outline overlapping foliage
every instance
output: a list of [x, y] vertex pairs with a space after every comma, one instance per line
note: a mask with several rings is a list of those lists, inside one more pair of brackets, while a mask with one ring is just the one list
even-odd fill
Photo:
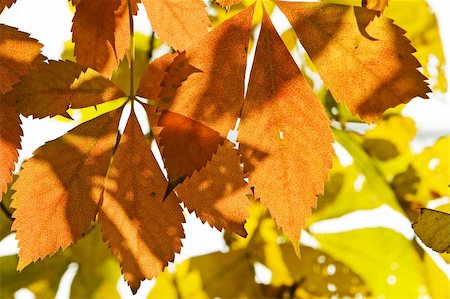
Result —
[[[407, 144], [414, 134], [390, 143], [382, 126], [393, 127], [407, 120], [397, 116], [390, 117], [364, 136], [330, 127], [330, 118], [344, 124], [351, 113], [371, 122], [380, 119], [384, 111], [419, 96], [425, 98], [429, 89], [404, 30], [384, 15], [387, 1], [363, 1], [363, 7], [323, 3], [245, 1], [231, 8], [230, 17], [208, 33], [210, 22], [202, 1], [150, 0], [72, 1], [76, 8], [72, 27], [75, 60], [47, 61], [40, 53], [41, 45], [26, 34], [6, 25], [0, 25], [0, 180], [2, 193], [11, 181], [21, 134], [19, 114], [39, 118], [58, 115], [70, 117], [67, 110], [99, 105], [121, 98], [133, 106], [143, 105], [147, 112], [153, 136], [159, 147], [167, 173], [167, 179], [159, 167], [133, 108], [123, 132], [117, 133], [122, 107], [97, 116], [38, 149], [24, 165], [12, 187], [13, 228], [20, 246], [18, 268], [27, 277], [40, 264], [26, 265], [56, 253], [50, 260], [59, 265], [54, 275], [34, 278], [11, 286], [11, 292], [22, 286], [54, 295], [55, 289], [34, 287], [44, 284], [53, 287], [72, 257], [81, 265], [72, 294], [82, 297], [84, 291], [99, 297], [118, 277], [117, 272], [108, 272], [112, 262], [105, 247], [99, 246], [95, 269], [91, 269], [86, 257], [75, 247], [59, 252], [75, 243], [86, 250], [100, 233], [120, 263], [125, 278], [135, 293], [142, 279], [155, 277], [180, 252], [184, 218], [180, 203], [210, 225], [248, 238], [228, 237], [230, 251], [196, 258], [182, 264], [174, 274], [162, 273], [150, 297], [245, 297], [320, 296], [335, 292], [340, 295], [385, 294], [386, 271], [369, 271], [370, 261], [357, 260], [356, 249], [347, 250], [352, 238], [359, 240], [377, 238], [373, 245], [382, 251], [384, 238], [392, 243], [396, 251], [383, 257], [387, 267], [394, 262], [403, 264], [397, 287], [387, 291], [388, 296], [414, 296], [418, 292], [404, 286], [407, 282], [425, 286], [425, 279], [414, 266], [421, 261], [408, 240], [384, 229], [363, 230], [333, 235], [316, 235], [322, 249], [301, 248], [302, 268], [294, 253], [300, 254], [300, 233], [325, 186], [325, 198], [308, 222], [340, 216], [354, 210], [373, 208], [384, 203], [407, 215], [415, 214], [410, 202], [426, 203], [430, 194], [434, 197], [446, 196], [446, 177], [426, 182], [429, 175], [419, 157], [430, 160], [436, 155], [413, 157]], [[134, 66], [138, 62], [130, 44], [131, 16], [136, 14], [139, 1], [143, 3], [154, 29], [160, 38], [178, 51], [152, 61], [142, 72], [139, 84], [134, 84], [135, 76], [133, 66], [128, 91], [112, 76], [125, 58]], [[307, 64], [316, 68], [328, 91], [324, 95], [325, 110], [308, 82], [304, 66], [298, 67], [289, 51], [292, 47], [273, 25], [268, 12], [275, 5], [284, 13], [308, 56]], [[330, 174], [333, 137], [353, 155], [354, 165], [342, 168], [337, 160]], [[360, 171], [373, 186], [363, 185], [365, 200], [356, 203], [349, 200], [355, 178]], [[255, 283], [253, 265], [257, 261], [272, 270], [272, 283], [270, 287]], [[76, 285], [90, 274], [94, 270], [102, 283], [83, 290]], [[238, 121], [238, 148], [226, 138]], [[279, 226], [293, 243], [294, 248], [279, 244]], [[223, 288], [237, 275], [246, 287]], [[252, 32], [255, 24], [261, 24], [259, 36], [253, 41]], [[332, 264], [338, 276], [322, 274]], [[254, 42], [257, 46], [251, 64], [248, 55]], [[276, 223], [255, 203], [253, 197], [258, 199]], [[226, 8], [241, 1], [217, 1]], [[245, 83], [246, 67], [252, 67], [247, 87]], [[212, 260], [217, 264], [214, 270], [204, 271]], [[244, 227], [249, 211], [256, 214]], [[399, 250], [404, 255], [402, 260], [396, 261]], [[13, 257], [3, 263], [15, 264]], [[440, 174], [446, 169], [434, 168]], [[412, 180], [421, 184], [407, 185]]]

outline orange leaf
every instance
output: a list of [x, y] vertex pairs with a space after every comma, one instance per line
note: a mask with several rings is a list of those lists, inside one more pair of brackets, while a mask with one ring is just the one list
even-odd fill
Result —
[[8, 8], [12, 6], [16, 1], [17, 0], [0, 0], [0, 14], [6, 6], [7, 8], [8, 6]]
[[14, 164], [18, 159], [18, 150], [20, 147], [20, 136], [22, 133], [20, 126], [20, 120], [19, 116], [15, 111], [14, 107], [7, 106], [2, 99], [2, 95], [0, 92], [0, 165], [0, 202], [1, 200], [1, 196], [7, 189], [7, 184], [12, 181], [12, 172], [14, 169]]
[[317, 68], [322, 79], [333, 95], [339, 102], [343, 102], [353, 114], [358, 114], [361, 118], [371, 121], [380, 118], [385, 110], [402, 103], [406, 103], [416, 96], [427, 98], [426, 94], [430, 90], [424, 81], [425, 77], [416, 69], [421, 66], [412, 54], [415, 50], [404, 35], [405, 31], [395, 25], [393, 21], [383, 16], [377, 16], [379, 12], [359, 7], [352, 7], [332, 4], [312, 3], [277, 2], [279, 6], [291, 23], [301, 42]]
[[161, 153], [163, 158], [171, 180], [175, 180], [182, 179], [186, 176], [190, 176], [195, 170], [199, 170], [206, 165], [216, 151], [219, 145], [223, 143], [225, 139], [217, 132], [206, 126], [196, 121], [179, 114], [164, 110], [159, 120], [158, 125], [162, 129], [157, 138], [159, 145], [162, 149]]
[[140, 281], [146, 278], [150, 279], [162, 271], [169, 261], [173, 261], [175, 253], [181, 251], [181, 240], [184, 236], [182, 225], [184, 220], [178, 198], [172, 193], [163, 201], [168, 184], [151, 151], [138, 123], [136, 116], [132, 113], [113, 159], [105, 184], [105, 189], [99, 215], [99, 221], [104, 239], [109, 241], [112, 251], [117, 257], [121, 264], [125, 278], [135, 294], [140, 285]]
[[161, 83], [166, 73], [166, 69], [173, 61], [177, 54], [167, 54], [155, 60], [149, 64], [142, 77], [138, 88], [136, 94], [141, 97], [157, 102], [159, 98], [158, 97], [161, 90]]
[[174, 0], [142, 0], [153, 28], [161, 39], [177, 50], [181, 51], [192, 45], [197, 44], [198, 40], [208, 33], [208, 28], [211, 24], [207, 14], [206, 7], [202, 0], [190, 0], [186, 1]]
[[190, 75], [176, 91], [173, 99], [161, 103], [163, 107], [203, 123], [218, 132], [223, 136], [227, 136], [229, 130], [234, 128], [242, 103], [244, 95], [244, 81], [248, 44], [254, 6], [253, 6], [224, 22], [192, 47], [186, 50], [185, 65], [190, 65], [200, 71]]
[[34, 153], [34, 157], [24, 163], [19, 177], [12, 187], [16, 192], [13, 196], [12, 207], [16, 209], [13, 215], [15, 219], [11, 229], [17, 232], [16, 237], [19, 241], [19, 259], [18, 270], [22, 269], [30, 263], [53, 254], [60, 248], [66, 248], [81, 238], [89, 229], [98, 211], [98, 206], [104, 182], [116, 140], [119, 115], [118, 110], [102, 115], [77, 127], [58, 139], [48, 142]]
[[247, 207], [251, 204], [246, 195], [251, 193], [248, 185], [244, 180], [244, 175], [239, 155], [231, 142], [225, 140], [225, 144], [219, 147], [216, 154], [212, 156], [211, 161], [203, 168], [199, 171], [195, 171], [194, 174], [175, 189], [187, 208], [190, 212], [194, 211], [201, 220], [220, 230], [224, 229], [230, 232], [236, 233], [244, 237], [247, 235], [244, 225], [248, 215]]
[[188, 77], [192, 74], [200, 71], [188, 63], [185, 58], [185, 51], [176, 56], [173, 60], [167, 67], [163, 78], [161, 82], [161, 88], [160, 92], [158, 96], [159, 100], [164, 103], [169, 102], [175, 97], [177, 90], [181, 85], [183, 81], [187, 80]]
[[[269, 154], [249, 173], [250, 184], [255, 187], [256, 194], [261, 197], [262, 204], [268, 208], [270, 213], [277, 223], [291, 239], [298, 254], [301, 227], [306, 223], [306, 217], [311, 214], [311, 208], [316, 206], [317, 196], [323, 192], [323, 187], [332, 159], [332, 145], [333, 139], [330, 127], [330, 122], [322, 106], [307, 83], [272, 24], [267, 14], [264, 13], [261, 32], [257, 45], [254, 63], [250, 78], [247, 97], [244, 102], [238, 140], [245, 142], [241, 145], [243, 152], [247, 151], [247, 144]], [[244, 166], [248, 161], [244, 157]]]
[[32, 115], [38, 118], [49, 116], [54, 116], [59, 114], [68, 116], [66, 110], [70, 107], [75, 108], [79, 108], [96, 105], [111, 100], [125, 96], [125, 93], [116, 86], [108, 79], [102, 76], [93, 70], [69, 61], [51, 61], [47, 64], [42, 64], [23, 77], [20, 83], [15, 86], [15, 88], [5, 95], [5, 99], [16, 102], [18, 107], [18, 111], [26, 116]]
[[73, 34], [73, 40], [75, 44], [74, 54], [78, 63], [92, 68], [109, 78], [110, 78], [114, 70], [118, 68], [119, 63], [124, 57], [129, 47], [129, 38], [130, 33], [128, 7], [127, 0], [90, 0], [77, 3], [76, 10], [74, 17], [72, 30]]
[[15, 28], [0, 24], [0, 93], [5, 93], [11, 89], [13, 85], [19, 82], [20, 77], [26, 74], [36, 64], [44, 61], [45, 57], [41, 55], [41, 51], [42, 45], [35, 40], [29, 37], [29, 34], [19, 31]]

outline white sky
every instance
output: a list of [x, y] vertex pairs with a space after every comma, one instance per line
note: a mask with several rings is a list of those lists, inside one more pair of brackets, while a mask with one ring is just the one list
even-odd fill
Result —
[[[59, 59], [64, 47], [64, 41], [71, 39], [71, 22], [72, 14], [67, 5], [67, 0], [17, 0], [16, 4], [10, 9], [6, 9], [0, 16], [0, 23], [11, 25], [31, 34], [35, 38], [44, 44], [43, 53], [51, 59]], [[428, 101], [414, 100], [406, 107], [404, 114], [414, 118], [420, 134], [423, 138], [413, 145], [417, 151], [424, 146], [432, 144], [437, 136], [450, 133], [449, 117], [449, 94], [436, 93]], [[338, 226], [336, 221], [325, 221], [316, 224], [311, 227], [312, 232], [330, 232], [343, 231], [360, 228], [362, 223], [365, 227], [389, 227], [405, 235], [408, 239], [412, 239], [414, 235], [408, 220], [388, 207], [381, 207], [375, 210], [352, 213], [340, 218]], [[176, 255], [176, 264], [190, 257], [224, 249], [225, 245], [221, 233], [205, 225], [191, 215], [185, 224], [186, 234], [181, 255]], [[48, 120], [35, 120], [25, 119], [24, 124], [25, 137], [22, 143], [21, 159], [31, 156], [33, 150], [41, 145], [47, 140], [55, 139], [74, 125], [67, 123], [62, 125], [60, 130], [55, 130], [54, 121]], [[450, 61], [450, 0], [428, 0], [437, 16], [440, 26], [442, 40], [447, 60]], [[14, 237], [10, 237], [0, 243], [0, 256], [10, 254], [16, 251]], [[145, 33], [149, 33], [150, 26], [142, 8], [140, 14], [136, 20], [136, 30]], [[151, 288], [152, 282], [145, 282], [141, 288], [135, 298], [145, 298]], [[76, 264], [66, 273], [62, 285], [67, 286], [76, 272]], [[119, 290], [124, 298], [132, 297], [128, 288], [121, 283]], [[69, 292], [67, 287], [63, 287], [58, 295], [59, 299], [68, 298]], [[22, 299], [31, 296], [25, 290], [18, 294]], [[446, 74], [450, 73], [449, 63], [446, 67]], [[431, 253], [436, 260], [443, 265], [437, 256]], [[450, 269], [447, 265], [447, 274], [450, 278]], [[409, 0], [404, 0], [406, 5]], [[357, 222], [359, 227], [354, 227]]]

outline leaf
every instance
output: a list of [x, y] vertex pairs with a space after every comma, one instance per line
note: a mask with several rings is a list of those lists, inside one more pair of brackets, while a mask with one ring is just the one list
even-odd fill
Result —
[[238, 234], [244, 237], [248, 234], [244, 228], [245, 221], [248, 216], [247, 209], [250, 203], [246, 195], [250, 193], [248, 185], [244, 180], [244, 175], [243, 170], [240, 164], [240, 158], [233, 144], [225, 140], [225, 144], [221, 145], [206, 166], [198, 171], [196, 170], [192, 176], [186, 180], [179, 186], [175, 190], [190, 212], [195, 211], [198, 217], [204, 222], [208, 222], [212, 227], [216, 227], [219, 230], [224, 229], [229, 232]]
[[362, 0], [362, 6], [372, 10], [383, 11], [389, 3], [389, 0]]
[[405, 198], [409, 201], [421, 203], [425, 206], [428, 201], [434, 199], [450, 195], [448, 186], [450, 181], [449, 167], [450, 163], [449, 151], [450, 145], [450, 136], [443, 136], [436, 141], [434, 145], [426, 148], [412, 159], [412, 167], [416, 170], [417, 175], [420, 179], [420, 184], [417, 184], [417, 190], [412, 194], [407, 194]]
[[164, 201], [164, 197], [168, 183], [151, 152], [150, 147], [140, 128], [137, 118], [133, 112], [130, 117], [111, 164], [105, 184], [99, 215], [99, 222], [101, 226], [104, 240], [109, 242], [113, 253], [119, 259], [125, 279], [135, 294], [140, 285], [140, 281], [146, 278], [150, 279], [160, 273], [167, 264], [174, 259], [174, 253], [179, 253], [181, 249], [181, 240], [184, 236], [182, 225], [184, 219], [178, 198], [173, 192]]
[[[369, 121], [373, 121], [379, 118], [386, 109], [402, 103], [407, 103], [414, 97], [419, 96], [425, 99], [430, 90], [424, 81], [425, 77], [416, 69], [421, 65], [412, 54], [415, 50], [410, 44], [409, 40], [402, 35], [406, 33], [391, 20], [383, 16], [377, 16], [378, 12], [363, 8], [329, 4], [312, 3], [276, 2], [291, 23], [301, 42], [317, 68], [324, 83], [330, 90], [336, 100], [345, 104], [353, 114], [357, 114], [362, 118]], [[345, 63], [335, 63], [338, 61], [345, 61]], [[358, 81], [362, 84], [353, 84]]]
[[[244, 81], [248, 43], [253, 11], [253, 6], [224, 22], [200, 41], [186, 50], [185, 63], [201, 71], [191, 74], [176, 91], [175, 96], [170, 102], [160, 103], [159, 110], [167, 109], [198, 121], [218, 132], [222, 137], [226, 137], [229, 130], [233, 129], [240, 111], [244, 94]], [[226, 47], [223, 45], [231, 45]]]
[[254, 279], [254, 271], [253, 266], [247, 259], [245, 250], [237, 250], [226, 253], [217, 252], [193, 258], [178, 265], [175, 274], [165, 273], [158, 276], [156, 284], [150, 293], [148, 299], [165, 298], [169, 299], [184, 298], [197, 298], [201, 299], [212, 298], [261, 298], [262, 296]]
[[116, 289], [116, 286], [120, 277], [120, 269], [118, 264], [112, 255], [107, 245], [101, 240], [101, 236], [98, 224], [82, 239], [74, 246], [64, 253], [71, 256], [72, 261], [77, 262], [79, 267], [75, 277], [72, 283], [70, 293], [72, 298], [83, 298], [102, 299], [104, 298], [119, 299], [120, 296]]
[[161, 151], [164, 162], [171, 180], [178, 180], [191, 175], [195, 170], [200, 171], [211, 159], [212, 155], [216, 153], [218, 146], [224, 143], [225, 139], [217, 132], [199, 122], [193, 120], [177, 113], [164, 110], [159, 119], [158, 126], [162, 128], [161, 132], [158, 134], [157, 139], [159, 145], [162, 149]]
[[23, 77], [20, 83], [16, 85], [14, 89], [5, 95], [5, 100], [14, 101], [17, 103], [18, 111], [25, 116], [33, 115], [34, 117], [41, 118], [48, 116], [62, 115], [70, 117], [66, 111], [69, 108], [81, 108], [98, 104], [125, 96], [125, 93], [116, 86], [108, 79], [102, 76], [95, 71], [70, 61], [51, 61], [47, 64], [42, 64]]
[[[27, 73], [37, 64], [44, 61], [45, 57], [41, 53], [42, 44], [38, 43], [37, 40], [30, 38], [29, 34], [22, 32], [15, 28], [6, 25], [0, 24], [0, 94], [5, 93], [11, 89], [14, 84], [18, 83], [21, 77]], [[0, 12], [1, 10], [1, 4], [2, 0], [0, 0]]]
[[[311, 207], [316, 207], [316, 197], [323, 192], [323, 185], [327, 177], [327, 171], [331, 166], [333, 136], [329, 127], [330, 122], [323, 108], [299, 70], [272, 24], [267, 14], [264, 13], [261, 31], [258, 42], [247, 94], [242, 111], [238, 140], [268, 153], [267, 157], [257, 165], [249, 175], [249, 183], [255, 187], [256, 195], [261, 197], [262, 204], [267, 207], [277, 223], [290, 238], [297, 252], [301, 229], [306, 222], [306, 217], [311, 214]], [[243, 157], [244, 165], [249, 162]]]
[[210, 24], [205, 4], [200, 0], [178, 1], [180, 0], [143, 0], [142, 2], [144, 5], [152, 26], [160, 38], [174, 48], [175, 50], [182, 51], [188, 47], [196, 44], [202, 37], [208, 33], [208, 28]]
[[12, 6], [16, 1], [17, 0], [0, 0], [0, 14], [4, 9], [5, 7], [9, 7], [8, 8]]
[[[444, 72], [445, 64], [445, 57], [436, 17], [426, 0], [422, 0], [410, 1], [407, 6], [403, 0], [390, 0], [389, 5], [384, 13], [385, 16], [395, 20], [395, 23], [406, 31], [406, 36], [411, 40], [411, 44], [416, 48], [417, 52], [415, 55], [423, 67], [424, 75], [430, 78], [430, 84], [433, 84], [432, 90], [440, 90], [444, 92], [447, 90], [447, 80]], [[436, 66], [430, 63], [434, 57], [438, 59], [439, 65]], [[434, 72], [437, 67], [437, 74]]]
[[243, 0], [216, 0], [215, 2], [221, 6], [226, 8], [239, 3]]
[[[294, 281], [293, 286], [297, 285], [296, 294], [300, 294], [300, 289], [315, 297], [321, 298], [335, 296], [342, 297], [346, 296], [350, 297], [354, 297], [359, 294], [367, 298], [370, 292], [362, 279], [345, 265], [322, 251], [301, 245], [302, 259], [299, 260], [291, 246], [287, 244], [277, 245], [282, 254], [282, 261], [287, 267]], [[276, 273], [272, 272], [272, 286]], [[265, 258], [271, 259], [268, 251]], [[283, 291], [283, 287], [279, 288]], [[281, 299], [281, 296], [276, 297]]]
[[1, 93], [0, 94], [0, 158], [1, 156], [0, 165], [0, 195], [7, 191], [7, 184], [12, 181], [12, 172], [15, 168], [15, 164], [18, 160], [18, 150], [20, 147], [20, 137], [22, 133], [20, 125], [20, 119], [14, 108], [6, 104]]
[[[161, 90], [161, 83], [166, 73], [167, 68], [173, 61], [173, 59], [178, 55], [174, 53], [164, 55], [150, 63], [144, 73], [142, 77], [136, 94], [141, 97], [154, 101], [157, 103], [159, 99], [159, 94]], [[157, 125], [155, 123], [151, 125]]]
[[20, 273], [16, 271], [18, 260], [17, 255], [5, 256], [0, 257], [0, 270], [2, 299], [11, 299], [15, 298], [15, 294], [19, 289], [26, 288], [34, 293], [36, 298], [48, 299], [55, 298], [59, 285], [60, 280], [70, 262], [69, 258], [61, 254], [59, 254], [51, 258], [45, 260], [40, 263], [30, 265]]
[[129, 34], [130, 36], [129, 22], [128, 5], [126, 0], [90, 0], [77, 3], [76, 10], [73, 20], [73, 25], [72, 29], [73, 35], [72, 39], [75, 44], [75, 48], [74, 52], [78, 63], [94, 69], [106, 77], [110, 78], [114, 70], [118, 68], [119, 63], [124, 57], [129, 47]]
[[416, 222], [412, 224], [412, 226], [417, 235], [424, 243], [426, 245], [436, 251], [442, 253], [450, 253], [450, 214], [444, 212], [428, 209], [422, 208], [420, 211], [420, 215]]
[[350, 269], [364, 280], [371, 291], [371, 296], [375, 298], [381, 297], [390, 298], [416, 298], [421, 294], [419, 289], [425, 287], [425, 282], [423, 274], [421, 261], [414, 247], [412, 242], [400, 234], [389, 229], [381, 228], [367, 228], [337, 233], [323, 234], [318, 234], [312, 235], [320, 242], [320, 249], [330, 255], [335, 259], [347, 265]]
[[70, 263], [78, 263], [78, 268], [70, 288], [71, 297], [76, 298], [120, 298], [116, 289], [116, 285], [120, 276], [120, 270], [117, 263], [113, 258], [106, 244], [101, 241], [98, 227], [95, 227], [78, 243], [63, 252], [58, 252], [57, 254], [38, 263], [30, 265], [20, 272], [16, 272], [17, 259], [17, 255], [0, 257], [0, 277], [2, 277], [2, 298], [14, 298], [14, 293], [23, 288], [26, 288], [34, 294], [36, 298], [54, 298], [59, 288], [60, 282]]
[[[89, 229], [96, 216], [104, 179], [109, 165], [116, 139], [119, 116], [118, 112], [114, 111], [82, 124], [58, 139], [48, 142], [34, 153], [34, 157], [24, 163], [19, 177], [13, 186], [16, 191], [13, 197], [12, 207], [16, 209], [13, 215], [15, 219], [12, 228], [16, 233], [16, 237], [19, 241], [19, 258], [18, 270], [37, 260], [53, 254], [60, 248], [64, 249], [81, 238]], [[41, 240], [45, 236], [45, 243]]]

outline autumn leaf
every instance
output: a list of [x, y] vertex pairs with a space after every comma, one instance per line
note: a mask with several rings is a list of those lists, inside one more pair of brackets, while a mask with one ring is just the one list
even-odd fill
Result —
[[438, 252], [444, 253], [445, 252], [450, 253], [450, 214], [444, 212], [423, 208], [420, 211], [419, 217], [416, 222], [412, 224], [413, 229], [419, 238], [429, 247]]
[[[362, 118], [369, 121], [373, 121], [379, 118], [386, 109], [402, 103], [407, 103], [414, 97], [419, 96], [425, 99], [430, 90], [424, 81], [425, 77], [416, 69], [421, 65], [412, 54], [415, 51], [407, 38], [403, 36], [405, 32], [389, 19], [383, 16], [377, 16], [378, 12], [362, 8], [331, 4], [283, 2], [279, 1], [278, 5], [290, 22], [317, 69], [324, 83], [330, 90], [336, 100], [345, 104], [353, 114], [357, 114]], [[343, 60], [346, 63], [336, 63]]]
[[69, 108], [81, 108], [95, 105], [125, 96], [125, 93], [116, 86], [108, 79], [102, 76], [95, 71], [70, 61], [51, 61], [47, 64], [42, 64], [23, 77], [20, 83], [16, 85], [14, 89], [5, 95], [5, 100], [17, 101], [17, 108], [20, 113], [26, 116], [32, 115], [37, 118], [41, 118], [49, 116], [62, 115], [66, 116], [70, 118], [66, 111]]
[[8, 8], [12, 6], [16, 1], [17, 0], [0, 0], [0, 14], [4, 9], [5, 7], [9, 7]]
[[3, 157], [0, 161], [0, 194], [6, 191], [6, 185], [12, 181], [12, 170], [14, 170], [14, 164], [18, 159], [18, 153], [17, 151], [20, 147], [20, 136], [22, 133], [20, 126], [20, 118], [16, 111], [15, 100], [7, 99], [4, 94], [11, 90], [14, 84], [18, 83], [22, 77], [37, 65], [41, 64], [45, 58], [41, 53], [42, 45], [35, 40], [30, 38], [28, 34], [19, 31], [15, 28], [0, 24], [0, 157]]
[[2, 94], [0, 92], [0, 158], [1, 156], [0, 165], [0, 195], [6, 192], [8, 183], [12, 182], [12, 172], [15, 168], [14, 164], [18, 159], [18, 149], [20, 149], [20, 137], [22, 133], [20, 126], [20, 120], [19, 116], [14, 109], [4, 103], [2, 98]]
[[[306, 217], [311, 214], [311, 208], [316, 206], [316, 197], [323, 192], [323, 185], [331, 164], [333, 139], [330, 128], [330, 122], [323, 108], [292, 58], [272, 24], [267, 13], [264, 13], [261, 30], [256, 49], [255, 59], [250, 78], [247, 95], [242, 110], [238, 140], [267, 152], [268, 156], [249, 173], [249, 183], [254, 186], [256, 195], [261, 198], [262, 204], [267, 207], [277, 223], [291, 239], [298, 254], [301, 229], [306, 222]], [[244, 166], [247, 162], [244, 155], [243, 160]]]
[[118, 68], [119, 63], [124, 57], [129, 47], [130, 29], [128, 7], [127, 0], [90, 0], [77, 3], [76, 10], [73, 20], [73, 25], [72, 29], [73, 35], [72, 39], [75, 44], [74, 54], [78, 63], [92, 68], [107, 77], [110, 78], [114, 70]]
[[6, 25], [0, 24], [0, 93], [5, 93], [11, 89], [13, 85], [19, 82], [20, 78], [27, 73], [37, 64], [44, 61], [45, 57], [41, 53], [42, 44], [38, 43], [37, 40], [30, 38], [29, 34], [19, 31], [15, 28]]
[[178, 198], [173, 192], [164, 201], [164, 197], [168, 183], [158, 165], [142, 132], [134, 112], [132, 112], [115, 154], [105, 182], [105, 188], [102, 199], [99, 217], [104, 240], [109, 242], [113, 253], [119, 259], [125, 278], [135, 294], [140, 285], [140, 281], [146, 278], [150, 279], [162, 271], [169, 261], [173, 261], [175, 253], [179, 253], [181, 249], [181, 240], [184, 236], [182, 225], [184, 219]]
[[[244, 80], [246, 64], [247, 50], [253, 12], [254, 6], [227, 20], [193, 46], [187, 49], [185, 56], [186, 63], [200, 71], [190, 75], [177, 90], [173, 99], [160, 103], [159, 110], [167, 109], [198, 121], [218, 132], [221, 136], [226, 137], [229, 130], [234, 128], [241, 107], [244, 94]], [[148, 81], [141, 80], [141, 86], [149, 85]], [[141, 90], [146, 88], [140, 86]], [[226, 47], [223, 45], [231, 45]]]
[[[12, 228], [16, 233], [20, 248], [18, 269], [20, 270], [32, 262], [53, 254], [61, 248], [64, 249], [81, 238], [89, 229], [98, 211], [98, 205], [102, 191], [104, 178], [109, 165], [116, 139], [119, 116], [118, 111], [113, 111], [80, 125], [63, 136], [47, 143], [36, 151], [31, 159], [25, 162], [18, 178], [13, 187], [16, 192], [13, 197], [12, 207], [17, 210], [12, 214], [15, 219]], [[44, 235], [46, 241], [41, 240]]]
[[191, 0], [187, 1], [171, 0], [142, 0], [153, 28], [157, 33], [160, 38], [171, 46], [176, 50], [181, 51], [192, 45], [195, 45], [203, 36], [207, 34], [210, 23], [205, 5], [202, 0]]
[[196, 170], [192, 176], [186, 180], [179, 186], [175, 190], [190, 212], [195, 211], [196, 215], [204, 222], [220, 230], [224, 229], [229, 232], [238, 234], [244, 237], [247, 235], [244, 226], [248, 213], [247, 209], [250, 204], [247, 195], [251, 193], [249, 186], [244, 180], [244, 175], [239, 155], [233, 144], [227, 140], [224, 144], [220, 146], [207, 165], [200, 170]]
[[170, 178], [174, 180], [182, 179], [187, 176], [190, 176], [196, 170], [198, 171], [207, 164], [207, 163], [216, 152], [219, 145], [223, 144], [225, 139], [217, 132], [199, 122], [193, 120], [180, 114], [164, 110], [158, 121], [158, 127], [162, 128], [157, 137], [158, 144], [162, 148], [161, 152]]

